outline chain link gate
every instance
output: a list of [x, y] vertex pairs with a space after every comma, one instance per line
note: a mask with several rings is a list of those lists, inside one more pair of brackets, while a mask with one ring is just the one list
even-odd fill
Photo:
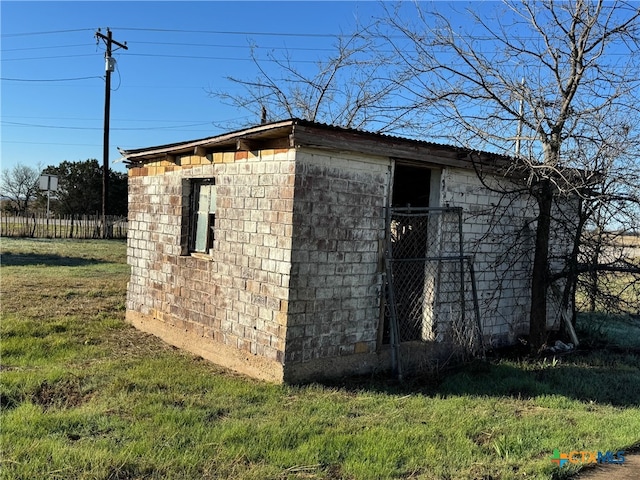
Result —
[[464, 255], [462, 233], [462, 208], [391, 208], [387, 220], [387, 243], [385, 251], [386, 294], [385, 309], [385, 325], [383, 341], [391, 344], [392, 366], [400, 379], [403, 374], [425, 370], [434, 359], [434, 345], [445, 344], [451, 347], [452, 352], [465, 356], [474, 355], [483, 349], [474, 271], [471, 257]]

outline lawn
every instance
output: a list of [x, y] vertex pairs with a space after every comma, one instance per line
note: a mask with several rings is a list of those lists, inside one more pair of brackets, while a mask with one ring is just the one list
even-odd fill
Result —
[[[556, 358], [525, 360], [516, 358], [479, 362], [442, 374], [440, 379], [416, 380], [402, 384], [383, 378], [348, 379], [331, 385], [280, 386], [249, 379], [227, 371], [133, 329], [124, 322], [125, 291], [128, 278], [124, 241], [1, 240], [1, 429], [2, 479], [371, 479], [400, 478], [493, 480], [567, 478], [578, 466], [558, 467], [549, 460], [554, 450], [625, 451], [640, 447], [640, 325], [621, 318], [597, 325], [598, 342], [590, 342], [591, 349]], [[605, 342], [608, 330], [624, 336], [625, 344], [615, 345], [616, 336]], [[589, 335], [590, 317], [582, 332]], [[610, 465], [613, 479], [618, 465]]]

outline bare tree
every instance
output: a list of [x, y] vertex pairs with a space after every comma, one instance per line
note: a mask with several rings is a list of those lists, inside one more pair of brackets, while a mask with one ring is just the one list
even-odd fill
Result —
[[364, 27], [354, 35], [337, 37], [334, 52], [326, 58], [317, 62], [310, 69], [296, 62], [288, 51], [280, 55], [267, 51], [267, 60], [260, 60], [257, 55], [262, 52], [257, 46], [252, 45], [251, 56], [258, 73], [257, 78], [249, 80], [232, 76], [226, 77], [243, 90], [240, 94], [227, 91], [209, 91], [210, 95], [249, 113], [254, 124], [258, 118], [263, 122], [288, 118], [298, 118], [350, 128], [364, 128], [381, 133], [402, 130], [412, 124], [411, 116], [414, 109], [403, 107], [396, 84], [388, 81], [391, 75], [387, 67], [392, 62], [384, 57], [384, 46]]
[[[398, 9], [389, 12], [379, 31], [394, 49], [404, 81], [402, 88], [413, 94], [413, 107], [422, 111], [421, 126], [425, 132], [468, 147], [515, 155], [512, 171], [522, 178], [520, 185], [536, 199], [537, 211], [531, 290], [530, 341], [536, 349], [546, 342], [547, 291], [552, 278], [549, 240], [554, 216], [554, 201], [561, 197], [576, 197], [586, 205], [593, 201], [605, 201], [609, 195], [595, 190], [600, 178], [611, 179], [617, 166], [616, 159], [627, 158], [640, 146], [638, 128], [640, 72], [640, 10], [636, 4], [621, 2], [610, 3], [575, 0], [571, 2], [537, 1], [520, 2], [506, 1], [502, 11], [495, 10], [495, 19], [468, 10], [465, 15], [473, 20], [473, 32], [464, 32], [443, 14], [416, 7], [416, 20], [410, 23], [403, 21]], [[630, 194], [629, 199], [637, 198], [637, 192]]]
[[576, 287], [581, 293], [579, 300], [581, 309], [593, 312], [599, 310], [615, 313], [640, 313], [640, 197], [638, 189], [640, 177], [637, 167], [633, 165], [635, 158], [623, 163], [619, 157], [610, 169], [608, 177], [602, 177], [591, 193], [590, 201], [584, 203], [580, 213], [581, 235], [578, 239], [578, 255], [566, 265], [576, 265]]
[[[582, 189], [582, 197], [578, 198], [579, 204], [577, 208], [556, 217], [556, 222], [572, 236], [572, 247], [562, 261], [562, 268], [551, 275], [549, 279], [551, 283], [564, 278], [566, 286], [563, 299], [565, 303], [571, 298], [575, 299], [576, 306], [583, 311], [603, 311], [611, 313], [636, 313], [640, 307], [640, 249], [635, 246], [640, 240], [640, 193], [637, 188], [640, 183], [640, 171], [635, 157], [623, 157], [621, 150], [602, 147], [590, 159], [600, 165], [598, 171], [602, 173], [592, 185]], [[611, 132], [610, 138], [602, 144], [614, 145], [616, 141], [616, 132]], [[617, 138], [623, 143], [628, 141], [624, 133]]]
[[8, 170], [3, 170], [0, 179], [0, 187], [2, 195], [7, 199], [13, 211], [18, 214], [26, 214], [32, 201], [35, 199], [38, 191], [38, 181], [40, 174], [40, 169], [19, 164]]
[[[534, 230], [530, 306], [530, 343], [535, 350], [546, 342], [548, 288], [555, 282], [564, 280], [563, 306], [572, 302], [580, 274], [617, 267], [588, 257], [585, 239], [592, 238], [596, 226], [610, 228], [622, 211], [637, 212], [640, 139], [640, 8], [633, 2], [506, 0], [501, 4], [473, 5], [483, 11], [466, 10], [455, 17], [426, 9], [424, 4], [388, 6], [384, 18], [338, 43], [335, 54], [308, 73], [299, 70], [289, 58], [274, 59], [279, 69], [267, 71], [254, 56], [259, 73], [255, 82], [231, 78], [246, 90], [246, 95], [217, 94], [237, 106], [253, 111], [257, 119], [266, 109], [269, 118], [295, 117], [381, 132], [393, 132], [512, 156], [514, 160], [504, 175], [520, 181], [488, 186], [508, 196], [526, 195], [534, 199], [538, 212], [531, 226]], [[550, 238], [559, 227], [571, 240], [568, 254], [552, 252]], [[574, 204], [574, 211], [562, 211], [561, 205]], [[602, 214], [616, 208], [618, 213], [612, 217]], [[464, 25], [456, 25], [454, 19], [465, 17]], [[477, 165], [478, 175], [483, 179], [482, 165]]]

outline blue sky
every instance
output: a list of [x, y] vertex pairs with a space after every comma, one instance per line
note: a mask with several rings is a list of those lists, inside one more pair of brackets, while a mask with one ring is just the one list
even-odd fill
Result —
[[[211, 136], [259, 122], [245, 111], [238, 110], [209, 95], [207, 91], [238, 91], [240, 87], [226, 79], [230, 75], [247, 80], [257, 77], [257, 70], [250, 58], [250, 45], [257, 45], [257, 57], [265, 61], [269, 52], [280, 58], [287, 50], [297, 67], [313, 69], [314, 63], [330, 54], [339, 34], [350, 34], [358, 22], [365, 24], [384, 15], [384, 6], [374, 0], [328, 2], [324, 1], [250, 2], [197, 1], [193, 2], [115, 1], [104, 2], [58, 1], [34, 2], [1, 0], [0, 8], [0, 170], [19, 164], [34, 166], [57, 165], [64, 160], [77, 161], [95, 158], [102, 162], [104, 95], [104, 43], [95, 39], [96, 29], [111, 29], [115, 40], [126, 43], [130, 49], [113, 51], [118, 67], [112, 76], [110, 148], [110, 163], [115, 170], [126, 171], [116, 147], [132, 149]], [[475, 27], [462, 12], [470, 4], [487, 19], [497, 15], [499, 3], [490, 1], [453, 2], [458, 13], [452, 13], [449, 3], [435, 1], [427, 5], [445, 14], [460, 31], [473, 36]], [[416, 17], [412, 2], [404, 2], [408, 12], [407, 19]], [[612, 62], [627, 58], [628, 53], [624, 50], [610, 58]]]
[[[112, 74], [110, 162], [120, 158], [116, 147], [135, 148], [210, 136], [235, 128], [242, 123], [259, 121], [210, 97], [206, 90], [239, 88], [224, 78], [229, 75], [252, 79], [256, 73], [249, 56], [249, 44], [260, 46], [258, 56], [265, 57], [267, 50], [288, 48], [294, 59], [308, 65], [325, 55], [335, 41], [335, 36], [350, 31], [358, 19], [365, 21], [381, 13], [378, 2], [55, 2], [1, 1], [0, 5], [1, 27], [0, 57], [1, 61], [1, 169], [17, 164], [49, 166], [65, 160], [74, 161], [95, 158], [102, 162], [104, 95], [104, 43], [95, 41], [95, 30], [110, 28], [116, 41], [127, 42], [129, 50], [114, 51], [118, 70]], [[111, 164], [113, 169], [125, 171], [123, 164]]]

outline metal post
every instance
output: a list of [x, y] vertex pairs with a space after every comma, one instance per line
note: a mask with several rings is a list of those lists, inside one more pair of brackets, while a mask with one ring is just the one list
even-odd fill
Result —
[[400, 360], [399, 343], [398, 321], [395, 301], [395, 297], [392, 284], [393, 278], [391, 263], [388, 253], [385, 257], [388, 295], [390, 318], [390, 330], [391, 352], [392, 368], [398, 380], [402, 380], [402, 369]]
[[462, 219], [462, 208], [457, 208], [458, 218], [459, 245], [460, 267], [460, 296], [461, 320], [462, 328], [466, 330], [465, 300], [464, 297], [465, 288], [464, 275], [464, 256], [463, 235], [462, 230], [463, 226]]
[[402, 380], [402, 371], [399, 347], [399, 340], [398, 321], [393, 284], [392, 256], [391, 241], [391, 208], [387, 206], [386, 231], [386, 242], [384, 259], [385, 261], [385, 270], [387, 293], [388, 306], [390, 315], [390, 330], [391, 358], [392, 368], [398, 380]]
[[50, 207], [50, 189], [47, 189], [47, 204], [46, 223], [46, 235], [49, 235], [49, 227]]
[[481, 351], [484, 358], [485, 352], [483, 338], [482, 325], [480, 317], [480, 311], [477, 293], [476, 279], [475, 275], [475, 271], [472, 258], [468, 257], [469, 266], [472, 286], [472, 291], [474, 308], [476, 317], [478, 333], [478, 337]]

